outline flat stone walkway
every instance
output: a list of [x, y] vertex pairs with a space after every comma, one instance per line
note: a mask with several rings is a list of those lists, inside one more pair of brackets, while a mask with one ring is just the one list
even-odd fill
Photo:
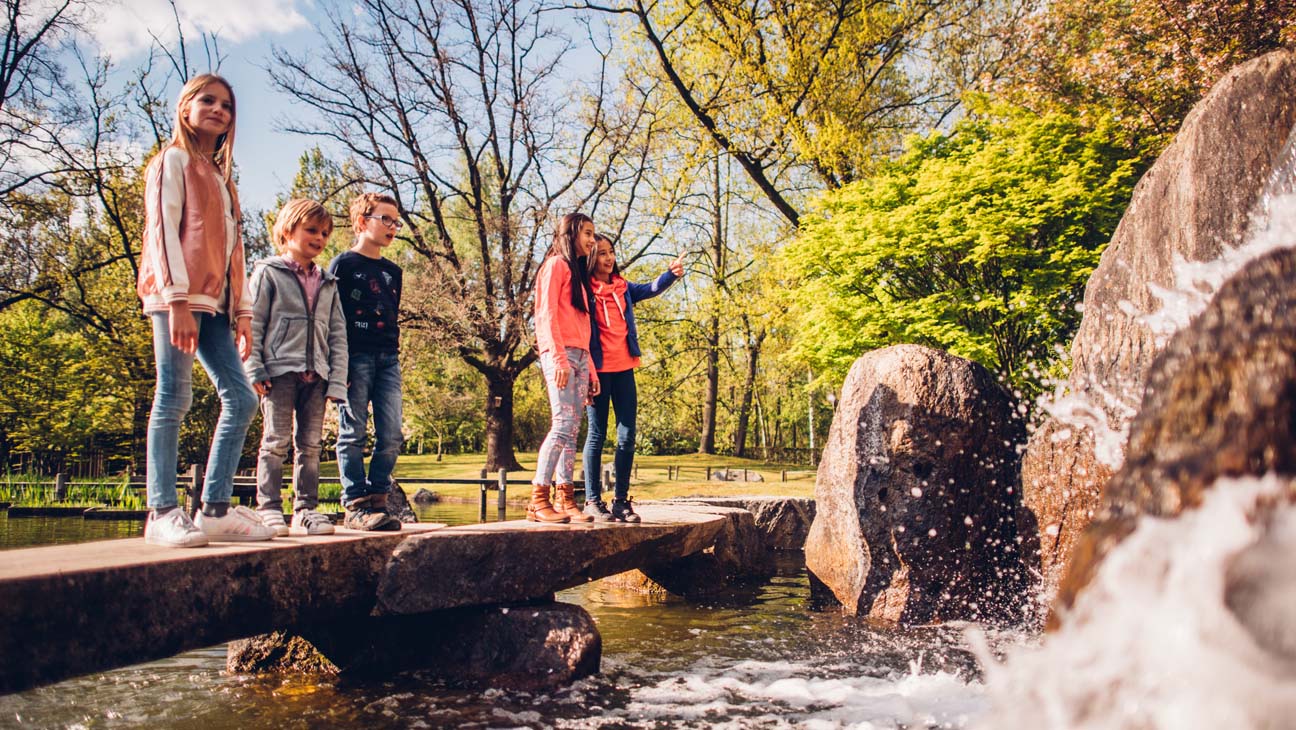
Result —
[[339, 528], [334, 536], [281, 538], [261, 543], [219, 543], [192, 550], [154, 547], [137, 538], [0, 551], [0, 694], [88, 673], [170, 656], [183, 651], [294, 626], [338, 624], [375, 615], [416, 614], [445, 608], [514, 602], [543, 597], [570, 586], [654, 562], [666, 562], [711, 547], [732, 509], [662, 504], [640, 507], [644, 524], [545, 525], [516, 521], [449, 527], [436, 524], [413, 524], [398, 533], [365, 533]]

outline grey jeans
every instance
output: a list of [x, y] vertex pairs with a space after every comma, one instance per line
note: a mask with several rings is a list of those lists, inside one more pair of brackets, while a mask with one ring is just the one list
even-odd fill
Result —
[[272, 378], [270, 392], [262, 397], [263, 431], [257, 467], [258, 510], [282, 510], [283, 466], [291, 439], [295, 454], [293, 471], [294, 511], [314, 510], [318, 505], [319, 465], [323, 419], [325, 410], [327, 381], [302, 382], [297, 374], [289, 373]]

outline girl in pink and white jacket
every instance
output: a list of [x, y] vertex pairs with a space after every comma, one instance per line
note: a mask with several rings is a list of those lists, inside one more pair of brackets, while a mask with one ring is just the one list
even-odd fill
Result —
[[[251, 300], [247, 286], [237, 193], [232, 179], [235, 100], [231, 85], [220, 76], [205, 73], [186, 82], [177, 101], [173, 139], [150, 161], [145, 174], [146, 221], [137, 290], [153, 328], [157, 382], [147, 441], [147, 489], [150, 512], [145, 529], [146, 542], [173, 547], [196, 547], [215, 541], [270, 540], [275, 534], [247, 507], [230, 508], [233, 480], [248, 427], [258, 403], [241, 367], [251, 350]], [[192, 402], [192, 372], [195, 355], [220, 393], [221, 407], [206, 468], [202, 511], [194, 522], [177, 505], [176, 487], [179, 427]]]

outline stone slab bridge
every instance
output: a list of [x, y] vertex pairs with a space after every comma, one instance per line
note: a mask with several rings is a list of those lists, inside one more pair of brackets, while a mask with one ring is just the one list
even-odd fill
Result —
[[[636, 568], [677, 593], [725, 584], [732, 578], [768, 573], [768, 555], [750, 511], [734, 507], [665, 503], [642, 505], [643, 524], [542, 525], [518, 521], [459, 526], [407, 524], [401, 533], [364, 533], [341, 529], [331, 537], [291, 537], [253, 544], [222, 543], [188, 551], [150, 546], [140, 538], [0, 551], [0, 694], [248, 637], [259, 638], [231, 644], [230, 667], [236, 670], [311, 666], [328, 672], [383, 673], [405, 668], [437, 669], [453, 679], [519, 687], [551, 686], [597, 672], [602, 642], [589, 615], [580, 607], [553, 602], [553, 592]], [[313, 661], [302, 662], [302, 639]]]

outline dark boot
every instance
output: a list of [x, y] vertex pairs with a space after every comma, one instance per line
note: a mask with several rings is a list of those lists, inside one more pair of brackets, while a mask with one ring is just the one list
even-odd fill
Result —
[[568, 523], [570, 520], [568, 516], [555, 510], [550, 500], [550, 485], [533, 484], [533, 491], [531, 501], [526, 510], [526, 520], [531, 521], [549, 523]]
[[631, 499], [614, 499], [611, 506], [611, 513], [614, 519], [628, 523], [641, 523], [641, 517], [634, 512]]
[[574, 496], [574, 485], [570, 483], [555, 484], [555, 508], [560, 512], [568, 516], [573, 523], [585, 523], [592, 522], [595, 518], [586, 514], [577, 506]]

